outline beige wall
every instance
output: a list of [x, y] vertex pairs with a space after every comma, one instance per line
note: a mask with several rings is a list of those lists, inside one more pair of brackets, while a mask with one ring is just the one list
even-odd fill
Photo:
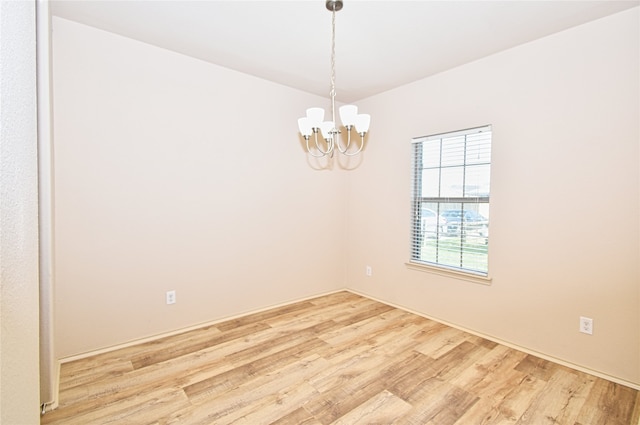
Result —
[[0, 230], [0, 424], [38, 424], [39, 419], [38, 288], [38, 224], [36, 94], [35, 27], [35, 2], [0, 2]]
[[[368, 148], [361, 168], [350, 175], [349, 256], [347, 282], [353, 289], [497, 339], [640, 385], [640, 277], [639, 74], [639, 7], [507, 51], [357, 103], [374, 116]], [[490, 274], [494, 281], [488, 286], [405, 268], [409, 255], [410, 138], [486, 124], [493, 125], [493, 153], [491, 207]], [[594, 336], [578, 333], [578, 320], [581, 315], [594, 318]], [[366, 264], [373, 268], [373, 277], [365, 277]]]
[[[313, 171], [298, 141], [296, 119], [312, 104], [325, 104], [326, 100], [214, 65], [62, 19], [53, 18], [54, 119], [56, 218], [56, 348], [58, 359], [345, 287], [342, 239], [345, 232], [346, 189], [342, 172]], [[165, 305], [165, 291], [176, 290], [177, 304]]]
[[[56, 342], [60, 358], [340, 288], [347, 287], [509, 343], [640, 385], [640, 232], [638, 8], [549, 37], [359, 102], [374, 117], [369, 142], [360, 167], [351, 172], [314, 170], [296, 140], [295, 121], [309, 105], [326, 105], [326, 100], [75, 23], [54, 18], [54, 93], [56, 180]], [[406, 269], [409, 245], [409, 141], [412, 137], [492, 123], [494, 134], [490, 261], [491, 286], [486, 286]], [[577, 332], [580, 314], [594, 318], [594, 336]], [[177, 305], [165, 306], [163, 294], [170, 289], [177, 290]], [[373, 277], [365, 277], [365, 265], [373, 266]]]

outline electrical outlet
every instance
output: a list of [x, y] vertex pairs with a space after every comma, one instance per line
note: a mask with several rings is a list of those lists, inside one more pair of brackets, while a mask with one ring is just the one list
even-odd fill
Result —
[[371, 275], [372, 277], [372, 267], [370, 266], [366, 266], [366, 276], [370, 277]]
[[176, 290], [166, 291], [166, 303], [167, 305], [176, 303]]
[[593, 334], [593, 319], [581, 316], [580, 319], [580, 329], [579, 327], [580, 332], [591, 335]]

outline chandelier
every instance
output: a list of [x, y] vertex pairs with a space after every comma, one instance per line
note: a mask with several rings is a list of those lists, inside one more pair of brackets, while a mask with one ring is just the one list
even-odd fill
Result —
[[[361, 152], [364, 146], [364, 137], [369, 129], [370, 121], [370, 114], [358, 114], [358, 108], [354, 105], [345, 105], [339, 108], [340, 119], [347, 132], [347, 143], [341, 143], [340, 132], [336, 125], [335, 102], [336, 91], [335, 86], [335, 20], [336, 12], [341, 10], [344, 2], [340, 0], [326, 0], [326, 7], [332, 14], [331, 68], [331, 88], [329, 93], [331, 102], [331, 121], [324, 121], [324, 109], [317, 107], [306, 109], [306, 116], [298, 119], [299, 131], [305, 140], [308, 153], [315, 157], [332, 156], [336, 147], [341, 154], [352, 156]], [[360, 137], [359, 146], [351, 147], [351, 134], [353, 128]], [[312, 134], [314, 140], [310, 145]], [[318, 133], [322, 134], [319, 141]]]

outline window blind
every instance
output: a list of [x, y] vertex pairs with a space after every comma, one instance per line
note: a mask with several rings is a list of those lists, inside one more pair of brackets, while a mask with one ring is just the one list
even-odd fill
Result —
[[470, 129], [416, 138], [412, 139], [411, 224], [411, 262], [422, 263], [487, 276], [488, 270], [489, 213], [492, 126], [484, 126]]

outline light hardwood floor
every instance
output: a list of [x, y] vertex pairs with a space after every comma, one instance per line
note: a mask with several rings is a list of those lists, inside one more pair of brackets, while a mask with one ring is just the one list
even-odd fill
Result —
[[41, 424], [305, 424], [431, 424], [435, 425], [506, 424], [637, 425], [640, 406], [640, 399], [636, 390], [558, 365], [381, 303], [347, 292], [340, 292], [209, 326], [182, 334], [64, 364], [61, 373], [59, 408], [42, 416]]

